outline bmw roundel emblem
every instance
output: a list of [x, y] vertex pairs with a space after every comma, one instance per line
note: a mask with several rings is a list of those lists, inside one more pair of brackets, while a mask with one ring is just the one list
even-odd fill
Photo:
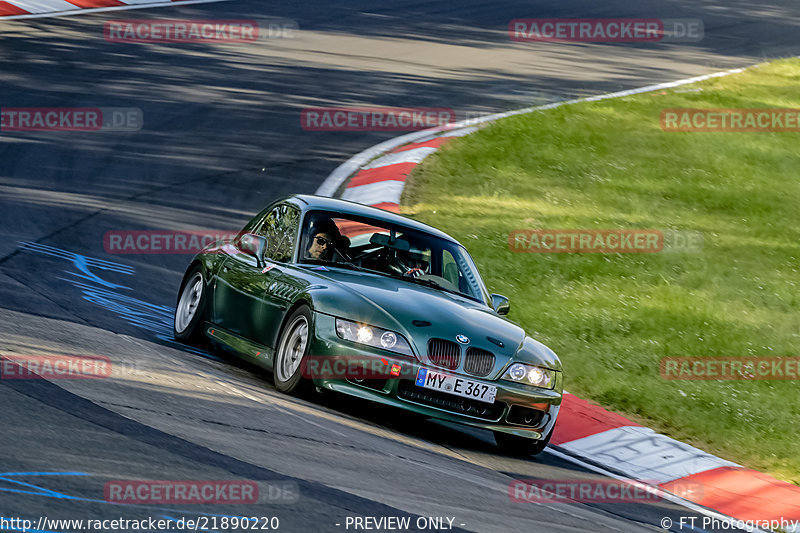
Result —
[[460, 343], [465, 344], [469, 344], [470, 340], [469, 338], [464, 335], [459, 334], [459, 335], [456, 336], [456, 340]]

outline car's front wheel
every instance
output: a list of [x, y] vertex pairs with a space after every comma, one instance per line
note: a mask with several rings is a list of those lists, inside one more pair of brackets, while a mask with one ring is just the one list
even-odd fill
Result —
[[203, 337], [202, 329], [205, 318], [205, 307], [206, 299], [205, 282], [201, 266], [195, 265], [186, 275], [180, 289], [174, 317], [173, 337], [177, 340], [184, 343], [196, 343]]
[[304, 305], [296, 310], [286, 321], [280, 335], [275, 356], [274, 371], [274, 383], [277, 390], [289, 394], [297, 394], [308, 391], [311, 381], [302, 378], [303, 360], [308, 354], [312, 332], [312, 319], [310, 309]]
[[534, 440], [498, 431], [494, 432], [495, 441], [500, 448], [507, 454], [517, 456], [527, 456], [538, 455], [543, 452], [549, 443], [553, 431], [552, 428], [545, 438], [538, 440]]

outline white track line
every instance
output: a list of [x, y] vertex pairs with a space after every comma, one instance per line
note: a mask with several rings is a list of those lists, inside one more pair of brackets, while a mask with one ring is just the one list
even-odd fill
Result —
[[478, 127], [468, 127], [460, 129], [450, 131], [445, 133], [439, 136], [441, 137], [460, 137], [468, 135], [478, 130]]
[[9, 0], [11, 4], [33, 14], [48, 13], [80, 9], [79, 7], [64, 0]]
[[419, 163], [431, 154], [437, 151], [437, 148], [426, 147], [422, 147], [395, 153], [390, 153], [379, 158], [360, 168], [367, 169], [378, 168], [400, 163]]
[[345, 190], [341, 197], [343, 199], [367, 205], [375, 205], [381, 203], [399, 203], [404, 186], [404, 182], [396, 180], [387, 180], [351, 188]]

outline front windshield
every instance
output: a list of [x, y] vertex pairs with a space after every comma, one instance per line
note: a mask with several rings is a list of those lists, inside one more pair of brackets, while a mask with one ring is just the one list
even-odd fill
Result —
[[300, 262], [324, 264], [364, 270], [405, 280], [411, 283], [423, 284], [443, 291], [459, 294], [484, 303], [488, 301], [487, 292], [471, 258], [463, 247], [455, 243], [424, 232], [374, 219], [316, 210], [307, 214], [304, 221], [300, 251]]

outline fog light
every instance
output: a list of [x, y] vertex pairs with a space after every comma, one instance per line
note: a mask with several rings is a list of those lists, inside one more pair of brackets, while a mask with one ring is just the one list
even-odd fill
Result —
[[383, 348], [390, 349], [395, 346], [397, 342], [397, 338], [395, 334], [387, 331], [380, 337], [380, 341]]

